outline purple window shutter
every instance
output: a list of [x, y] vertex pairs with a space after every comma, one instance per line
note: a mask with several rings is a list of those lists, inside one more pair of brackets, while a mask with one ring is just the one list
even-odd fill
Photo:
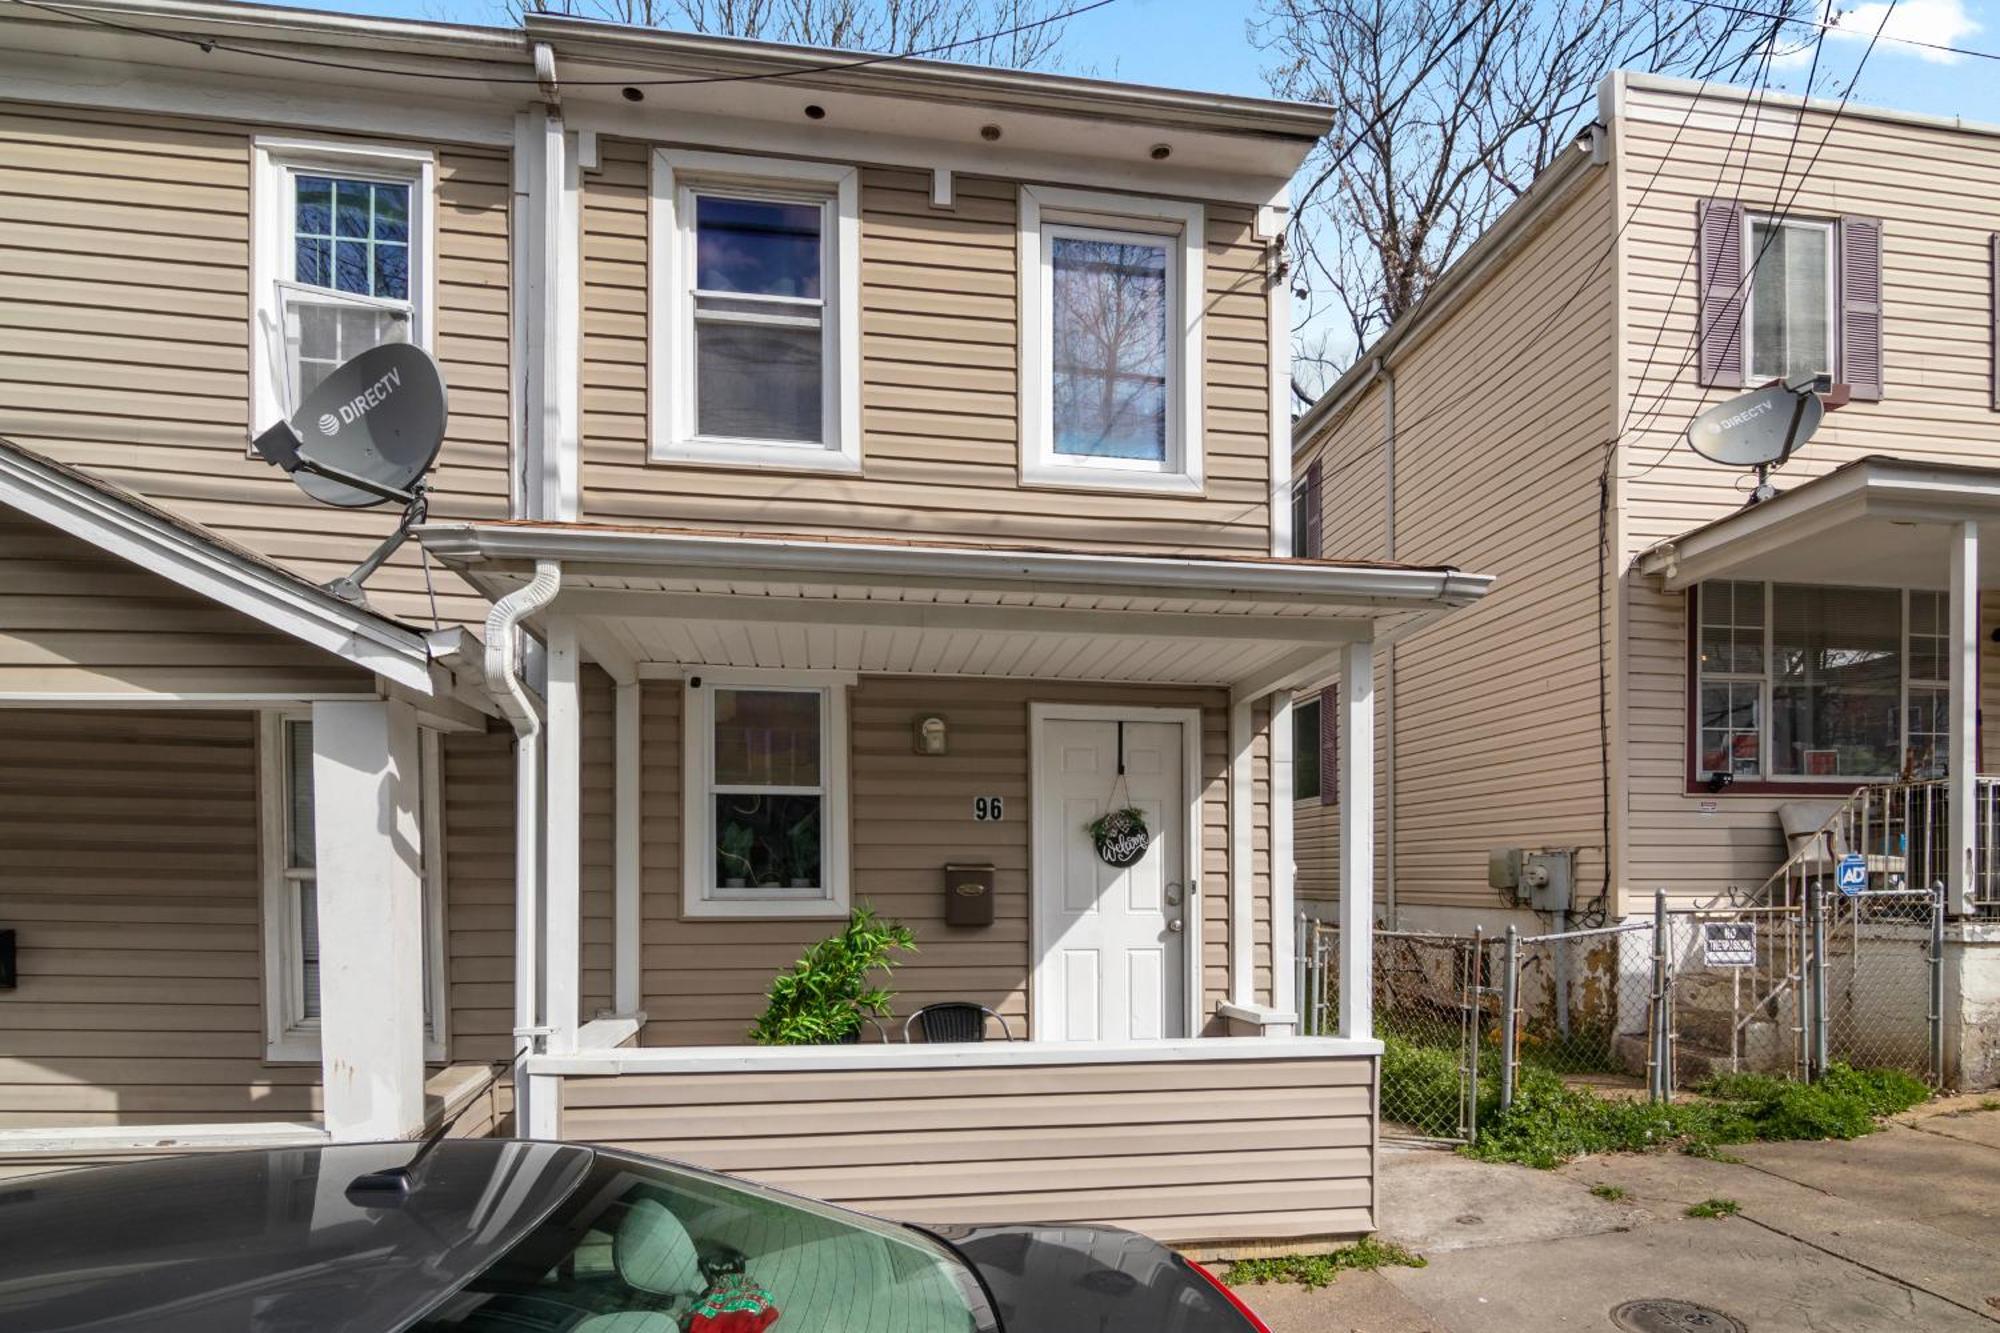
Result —
[[1330, 685], [1320, 691], [1319, 730], [1320, 772], [1320, 801], [1323, 806], [1338, 804], [1340, 762], [1338, 726], [1339, 712], [1339, 691], [1337, 686]]
[[2000, 411], [2000, 232], [1990, 236], [1990, 305], [1989, 314], [1992, 327], [1991, 336], [1992, 347], [1990, 368], [1992, 401], [1993, 410]]
[[1744, 268], [1744, 215], [1741, 205], [1731, 200], [1709, 199], [1697, 204], [1699, 241], [1699, 383], [1705, 387], [1741, 387], [1744, 382], [1744, 352], [1742, 340], [1742, 320], [1746, 284]]
[[1318, 559], [1323, 557], [1323, 523], [1322, 460], [1315, 460], [1308, 468], [1305, 481], [1306, 505], [1304, 531], [1300, 536], [1302, 543], [1299, 554], [1307, 558]]
[[1884, 397], [1882, 257], [1882, 225], [1878, 219], [1844, 216], [1838, 223], [1839, 310], [1837, 379], [1849, 385], [1853, 399], [1873, 401]]

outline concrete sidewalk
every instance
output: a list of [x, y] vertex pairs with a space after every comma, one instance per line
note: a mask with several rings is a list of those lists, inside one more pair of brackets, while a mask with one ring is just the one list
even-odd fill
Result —
[[[1514, 1330], [1614, 1329], [1610, 1311], [1625, 1301], [1673, 1297], [1723, 1312], [1755, 1333], [1873, 1333], [1883, 1330], [1985, 1330], [2000, 1324], [2000, 1111], [1978, 1111], [1976, 1098], [1897, 1120], [1882, 1132], [1853, 1142], [1756, 1144], [1731, 1149], [1741, 1162], [1717, 1162], [1673, 1153], [1592, 1158], [1552, 1172], [1482, 1164], [1440, 1151], [1384, 1149], [1382, 1234], [1426, 1256], [1429, 1267], [1345, 1275], [1332, 1288], [1250, 1287], [1242, 1292], [1277, 1333], [1510, 1333]], [[1686, 1207], [1708, 1199], [1733, 1199], [1741, 1208], [1735, 1217], [1689, 1219]], [[1625, 1191], [1615, 1202], [1590, 1193], [1599, 1184]]]

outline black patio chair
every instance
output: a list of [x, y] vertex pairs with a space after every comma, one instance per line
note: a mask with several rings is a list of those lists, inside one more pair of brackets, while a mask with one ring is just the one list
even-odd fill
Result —
[[927, 1043], [950, 1043], [981, 1042], [986, 1040], [986, 1020], [989, 1016], [998, 1023], [1006, 1041], [1014, 1040], [1010, 1026], [1002, 1014], [983, 1005], [970, 1002], [941, 1002], [921, 1007], [904, 1020], [903, 1035], [906, 1043], [911, 1042], [913, 1026]]

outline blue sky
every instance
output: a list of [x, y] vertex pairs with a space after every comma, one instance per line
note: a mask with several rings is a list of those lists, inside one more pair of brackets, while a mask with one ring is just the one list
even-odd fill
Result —
[[[1268, 62], [1251, 44], [1244, 28], [1257, 11], [1255, 0], [1120, 0], [1072, 21], [1066, 45], [1071, 68], [1108, 77], [1196, 90], [1244, 94], [1266, 93], [1263, 71]], [[1865, 102], [1942, 115], [2000, 123], [2000, 61], [1950, 56], [1912, 43], [1927, 42], [2000, 53], [2000, 0], [1898, 0], [1885, 33], [1908, 41], [1883, 40], [1870, 58], [1854, 98]], [[1882, 1], [1851, 2], [1835, 9], [1836, 30], [1826, 43], [1817, 90], [1838, 96], [1885, 12]], [[479, 22], [505, 22], [501, 0], [314, 0], [310, 7], [380, 14]], [[1796, 90], [1804, 83], [1808, 57], [1802, 52], [1774, 69], [1774, 85]]]

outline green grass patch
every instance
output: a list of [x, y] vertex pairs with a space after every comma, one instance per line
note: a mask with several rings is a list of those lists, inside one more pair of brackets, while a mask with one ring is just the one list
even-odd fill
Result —
[[1591, 1187], [1590, 1192], [1593, 1196], [1602, 1200], [1614, 1202], [1623, 1200], [1628, 1193], [1623, 1187], [1607, 1184], [1599, 1184]]
[[1733, 1199], [1712, 1198], [1690, 1206], [1685, 1211], [1685, 1215], [1691, 1218], [1710, 1219], [1737, 1215], [1740, 1211], [1740, 1204]]
[[1373, 1270], [1391, 1266], [1422, 1268], [1428, 1265], [1423, 1257], [1394, 1242], [1368, 1237], [1356, 1243], [1326, 1253], [1248, 1259], [1232, 1263], [1224, 1279], [1231, 1286], [1271, 1283], [1290, 1283], [1313, 1289], [1331, 1285], [1341, 1272]]
[[1981, 1111], [2000, 1111], [2000, 1098], [1984, 1098], [1978, 1105], [1977, 1109]]
[[1588, 1090], [1569, 1087], [1555, 1073], [1525, 1064], [1519, 1069], [1513, 1105], [1504, 1114], [1499, 1111], [1497, 1088], [1481, 1087], [1480, 1139], [1462, 1151], [1481, 1160], [1519, 1163], [1545, 1169], [1587, 1154], [1673, 1148], [1719, 1158], [1721, 1146], [1755, 1141], [1849, 1139], [1875, 1131], [1878, 1117], [1902, 1111], [1930, 1097], [1923, 1083], [1895, 1071], [1858, 1071], [1835, 1065], [1819, 1084], [1807, 1085], [1761, 1075], [1725, 1075], [1702, 1086], [1697, 1097], [1665, 1104], [1600, 1097]]

